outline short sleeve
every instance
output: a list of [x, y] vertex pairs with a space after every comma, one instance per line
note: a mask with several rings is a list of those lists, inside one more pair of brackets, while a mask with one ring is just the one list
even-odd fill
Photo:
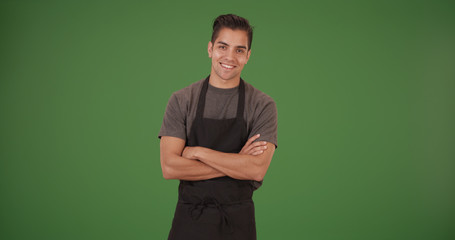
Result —
[[182, 101], [179, 101], [178, 95], [174, 93], [170, 98], [168, 103], [166, 109], [163, 119], [163, 121], [158, 137], [167, 136], [177, 137], [182, 139], [186, 141], [186, 114], [184, 114], [185, 108], [182, 104]]
[[256, 134], [260, 134], [261, 135], [257, 141], [266, 141], [272, 143], [277, 147], [277, 110], [276, 105], [273, 99], [269, 98], [268, 101], [264, 101], [262, 105], [258, 106], [257, 111], [254, 117], [252, 126], [249, 138], [250, 138]]

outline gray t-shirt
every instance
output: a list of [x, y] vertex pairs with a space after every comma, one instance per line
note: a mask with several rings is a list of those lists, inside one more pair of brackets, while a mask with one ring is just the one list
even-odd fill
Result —
[[[159, 135], [159, 137], [164, 136], [171, 136], [180, 138], [186, 141], [190, 133], [191, 127], [196, 115], [198, 101], [202, 85], [205, 79], [202, 79], [185, 88], [173, 93], [168, 103]], [[264, 93], [255, 88], [250, 84], [245, 81], [245, 99], [244, 118], [246, 122], [249, 138], [259, 133], [262, 136], [256, 141], [266, 141], [277, 145], [277, 114], [276, 105], [273, 99]], [[204, 118], [221, 119], [233, 118], [236, 116], [238, 99], [238, 86], [234, 88], [226, 89], [217, 88], [209, 84], [206, 97], [206, 105], [204, 111]]]

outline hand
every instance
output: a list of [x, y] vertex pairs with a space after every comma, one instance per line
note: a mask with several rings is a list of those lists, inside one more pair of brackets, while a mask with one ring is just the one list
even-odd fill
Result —
[[182, 157], [189, 159], [195, 160], [199, 160], [196, 157], [196, 155], [197, 147], [192, 147], [186, 146], [188, 147], [185, 147], [182, 153]]
[[263, 153], [266, 148], [267, 150], [267, 145], [266, 147], [267, 142], [263, 141], [253, 142], [254, 141], [260, 137], [260, 134], [257, 134], [255, 135], [249, 139], [239, 153], [239, 154], [252, 155], [259, 155]]

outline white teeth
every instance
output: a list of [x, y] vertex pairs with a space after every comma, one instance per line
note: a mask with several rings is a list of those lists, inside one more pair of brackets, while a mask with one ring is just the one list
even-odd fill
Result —
[[235, 67], [234, 66], [223, 64], [221, 64], [223, 67], [231, 69]]

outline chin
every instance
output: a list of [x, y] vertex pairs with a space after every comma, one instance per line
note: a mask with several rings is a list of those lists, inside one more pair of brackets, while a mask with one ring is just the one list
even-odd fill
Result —
[[228, 81], [236, 78], [236, 75], [229, 75], [217, 74], [217, 76], [221, 79], [225, 81]]
[[232, 77], [228, 77], [224, 78], [226, 77], [222, 77], [220, 78], [226, 81], [229, 81], [234, 79], [237, 77], [233, 76]]
[[215, 74], [216, 74], [218, 78], [223, 80], [226, 81], [227, 81], [235, 79], [240, 76], [240, 74], [232, 73], [234, 72], [229, 72], [227, 73], [222, 70], [218, 69], [213, 69]]

